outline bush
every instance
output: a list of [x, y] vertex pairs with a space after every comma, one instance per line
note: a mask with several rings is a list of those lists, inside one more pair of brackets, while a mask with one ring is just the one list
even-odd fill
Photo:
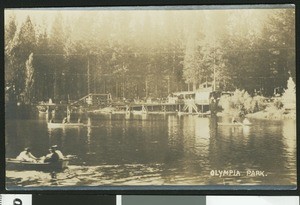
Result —
[[286, 109], [296, 109], [296, 86], [292, 78], [290, 77], [287, 82], [287, 89], [285, 89], [283, 94], [282, 96], [282, 100], [283, 104]]
[[259, 96], [251, 97], [246, 91], [237, 89], [232, 96], [221, 96], [219, 103], [219, 104], [222, 108], [225, 113], [238, 113], [244, 115], [248, 113], [252, 113], [257, 112], [266, 108], [266, 103], [264, 102], [264, 98], [263, 96]]
[[227, 111], [233, 108], [233, 106], [230, 99], [231, 97], [227, 95], [223, 95], [222, 97], [221, 95], [218, 105], [225, 111]]
[[276, 107], [279, 111], [279, 109], [282, 109], [284, 105], [283, 104], [282, 100], [280, 99], [275, 99], [273, 104], [275, 108]]
[[245, 108], [247, 112], [248, 113], [252, 113], [260, 111], [265, 109], [266, 108], [266, 104], [264, 100], [264, 97], [262, 96], [254, 96], [253, 98], [249, 97], [245, 103]]

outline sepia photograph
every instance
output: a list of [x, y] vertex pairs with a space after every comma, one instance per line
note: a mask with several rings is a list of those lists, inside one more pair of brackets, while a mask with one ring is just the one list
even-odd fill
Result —
[[4, 17], [5, 133], [6, 188], [10, 190], [51, 189], [93, 189], [100, 190], [123, 189], [196, 189], [231, 189], [290, 190], [297, 188], [296, 98], [295, 9], [293, 5], [249, 5], [243, 6], [102, 7], [44, 8], [23, 8], [5, 9]]

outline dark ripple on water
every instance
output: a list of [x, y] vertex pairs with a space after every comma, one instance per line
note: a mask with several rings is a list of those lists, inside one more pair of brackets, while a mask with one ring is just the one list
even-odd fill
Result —
[[132, 165], [131, 163], [126, 165], [113, 165], [91, 166], [69, 166], [69, 168], [62, 172], [57, 173], [55, 178], [52, 177], [50, 173], [34, 171], [7, 171], [7, 183], [8, 187], [41, 187], [54, 186], [61, 187], [100, 186], [111, 185], [109, 186], [144, 185], [182, 185], [186, 186], [191, 185], [237, 185], [241, 184], [246, 185], [255, 185], [263, 183], [263, 177], [254, 177], [250, 178], [244, 173], [237, 177], [235, 176], [222, 176], [224, 177], [206, 175], [202, 176], [195, 174], [186, 174], [179, 172], [175, 169], [170, 169], [166, 175], [162, 164], [155, 164], [150, 166], [139, 164]]

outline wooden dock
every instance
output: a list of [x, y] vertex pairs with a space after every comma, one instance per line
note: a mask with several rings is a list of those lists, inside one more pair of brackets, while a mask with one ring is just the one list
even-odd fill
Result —
[[111, 113], [127, 113], [131, 112], [136, 113], [174, 113], [197, 114], [205, 114], [211, 111], [212, 107], [217, 107], [211, 105], [208, 101], [204, 102], [197, 102], [193, 99], [183, 99], [175, 101], [168, 101], [170, 102], [162, 101], [137, 101], [132, 102], [120, 101], [112, 101], [110, 94], [90, 94], [83, 97], [76, 101], [70, 102], [66, 104], [45, 103], [37, 105], [38, 108], [42, 108], [48, 112], [59, 109], [62, 110], [76, 110], [85, 111], [93, 113], [101, 113], [102, 111], [106, 113], [110, 113], [110, 109], [104, 109], [107, 108], [111, 108]]

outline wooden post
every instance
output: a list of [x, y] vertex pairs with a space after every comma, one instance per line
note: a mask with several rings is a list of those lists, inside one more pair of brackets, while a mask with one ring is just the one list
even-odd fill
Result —
[[131, 110], [129, 105], [126, 105], [126, 113], [129, 113], [130, 111]]
[[143, 112], [147, 113], [148, 111], [147, 107], [144, 105], [142, 105], [142, 112]]

